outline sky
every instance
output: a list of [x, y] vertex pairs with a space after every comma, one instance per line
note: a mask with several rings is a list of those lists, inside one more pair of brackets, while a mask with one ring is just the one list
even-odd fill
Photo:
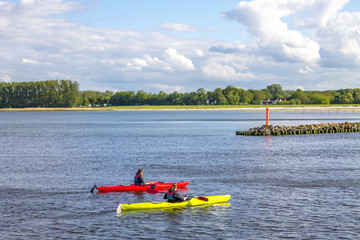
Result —
[[360, 88], [360, 0], [354, 0], [218, 0], [34, 0], [0, 1], [0, 82], [14, 82], [70, 79], [79, 83], [81, 90], [106, 91], [144, 91], [154, 93], [162, 91], [169, 93], [195, 91], [201, 88], [210, 91], [231, 85], [238, 88], [260, 90], [272, 84], [279, 84], [286, 90], [325, 90], [351, 88]]

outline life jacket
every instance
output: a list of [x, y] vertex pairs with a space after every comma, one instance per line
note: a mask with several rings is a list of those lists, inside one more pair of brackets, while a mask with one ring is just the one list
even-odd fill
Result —
[[140, 176], [139, 174], [136, 174], [134, 178], [134, 184], [141, 184], [144, 182], [141, 182], [140, 178], [139, 180]]
[[167, 198], [169, 202], [172, 202], [177, 200], [178, 199], [174, 198], [173, 193], [174, 195], [175, 191], [171, 192], [169, 190], [166, 194]]

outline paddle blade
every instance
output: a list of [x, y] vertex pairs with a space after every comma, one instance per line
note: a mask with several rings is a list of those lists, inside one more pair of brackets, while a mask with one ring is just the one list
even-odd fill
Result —
[[209, 201], [208, 198], [202, 197], [198, 197], [196, 198], [202, 201], [207, 201], [205, 202]]
[[117, 209], [117, 213], [120, 214], [122, 211], [121, 204], [119, 204]]
[[153, 194], [155, 194], [159, 193], [159, 191], [155, 189], [151, 188], [147, 188], [146, 192], [147, 190], [147, 193]]
[[93, 193], [94, 189], [98, 187], [95, 185], [94, 186], [91, 190], [90, 192]]

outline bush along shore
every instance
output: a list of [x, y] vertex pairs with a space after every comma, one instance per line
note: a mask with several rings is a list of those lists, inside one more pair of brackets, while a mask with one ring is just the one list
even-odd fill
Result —
[[360, 132], [360, 122], [350, 123], [349, 121], [344, 123], [336, 123], [316, 124], [308, 125], [290, 126], [286, 126], [278, 125], [280, 126], [265, 125], [258, 127], [252, 128], [247, 131], [237, 131], [235, 135], [256, 136], [267, 136], [271, 135], [275, 136], [286, 135], [314, 134], [331, 133], [355, 132]]

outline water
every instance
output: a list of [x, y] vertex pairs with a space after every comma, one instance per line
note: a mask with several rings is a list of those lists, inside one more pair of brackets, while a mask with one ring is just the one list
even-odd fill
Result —
[[[360, 152], [358, 148], [360, 141], [360, 133], [349, 133], [258, 137], [236, 136], [234, 132], [264, 125], [265, 111], [145, 111], [141, 112], [0, 112], [0, 182], [0, 233], [2, 239], [252, 239], [357, 239], [360, 235]], [[230, 203], [171, 210], [143, 211], [116, 213], [118, 203], [130, 203], [162, 200], [162, 194], [132, 193], [89, 193], [93, 185], [130, 184], [138, 168], [143, 168], [145, 180], [175, 181], [190, 180], [189, 188], [181, 193], [196, 196], [231, 194]], [[270, 111], [270, 123], [274, 125], [292, 125], [333, 122], [360, 122], [360, 112], [312, 112]]]

